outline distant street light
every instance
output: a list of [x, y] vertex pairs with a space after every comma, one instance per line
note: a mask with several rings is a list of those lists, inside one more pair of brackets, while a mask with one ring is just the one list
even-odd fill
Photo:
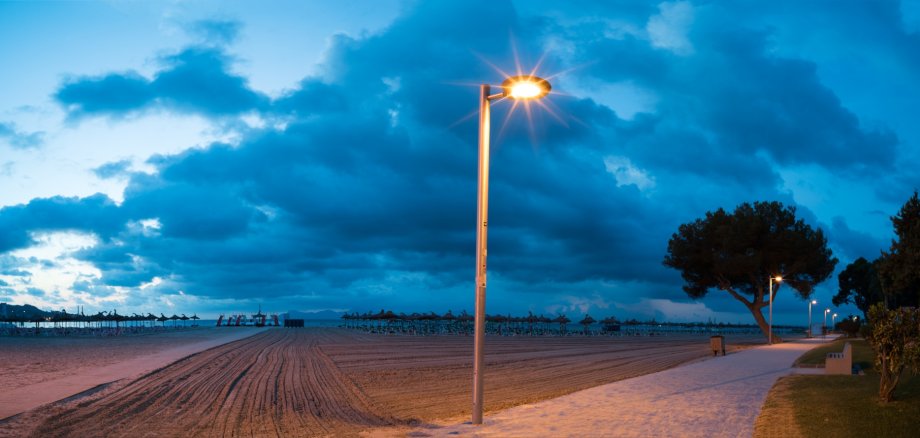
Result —
[[477, 261], [474, 336], [473, 393], [472, 424], [481, 424], [483, 413], [483, 390], [485, 315], [488, 196], [490, 145], [490, 102], [494, 99], [508, 98], [522, 100], [540, 99], [550, 92], [551, 86], [547, 80], [531, 75], [510, 77], [501, 84], [502, 91], [491, 95], [491, 85], [481, 84], [480, 103], [478, 189], [476, 256]]
[[775, 281], [778, 283], [783, 281], [781, 276], [772, 277], [772, 275], [769, 280], [769, 295], [770, 299], [769, 306], [769, 333], [768, 337], [770, 346], [773, 344], [772, 339], [773, 332], [772, 327], [772, 318], [773, 296], [773, 282]]
[[808, 319], [808, 326], [807, 333], [808, 337], [812, 337], [812, 305], [817, 304], [817, 300], [812, 300], [809, 302]]
[[835, 328], [835, 322], [837, 316], [838, 316], [835, 312], [832, 316], [832, 322], [831, 329], [834, 330]]
[[826, 321], [827, 315], [832, 311], [828, 308], [826, 308], [824, 312], [824, 318], [822, 334], [823, 337], [826, 337], [827, 329]]

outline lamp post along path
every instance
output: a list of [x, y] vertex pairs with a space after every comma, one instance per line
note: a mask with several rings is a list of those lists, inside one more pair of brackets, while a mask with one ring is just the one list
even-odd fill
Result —
[[809, 303], [808, 314], [809, 312], [808, 324], [807, 335], [809, 338], [813, 336], [812, 331], [813, 330], [812, 323], [812, 305], [817, 304], [817, 300], [811, 300]]
[[775, 277], [771, 276], [769, 280], [769, 325], [768, 344], [772, 346], [773, 342], [772, 316], [773, 300], [774, 295], [773, 292], [773, 284], [774, 280], [777, 282], [782, 282], [782, 276], [777, 276]]
[[483, 365], [485, 318], [486, 276], [487, 236], [489, 169], [490, 147], [490, 85], [481, 84], [480, 103], [478, 184], [476, 255], [477, 265], [476, 271], [475, 314], [474, 332], [473, 395], [472, 424], [482, 424], [483, 400]]
[[482, 424], [483, 410], [483, 390], [485, 321], [487, 237], [490, 151], [490, 108], [491, 100], [505, 97], [522, 100], [543, 98], [552, 88], [545, 79], [529, 75], [508, 77], [501, 86], [502, 92], [491, 95], [491, 85], [482, 84], [480, 90], [479, 151], [477, 206], [476, 262], [474, 340], [472, 425]]

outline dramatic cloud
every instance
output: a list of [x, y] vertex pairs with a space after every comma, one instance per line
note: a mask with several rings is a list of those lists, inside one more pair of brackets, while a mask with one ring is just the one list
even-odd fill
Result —
[[246, 79], [228, 71], [231, 59], [218, 48], [202, 46], [188, 48], [172, 55], [160, 57], [159, 61], [163, 68], [150, 80], [135, 72], [110, 74], [97, 77], [71, 77], [53, 96], [72, 116], [105, 115], [118, 118], [133, 114], [145, 109], [156, 108], [220, 117], [239, 114], [258, 109], [267, 102], [267, 97], [248, 88]]
[[[516, 56], [526, 71], [539, 61], [541, 74], [553, 75], [554, 92], [542, 106], [494, 102], [489, 231], [490, 290], [502, 312], [616, 312], [673, 319], [726, 319], [743, 310], [727, 297], [714, 296], [701, 303], [687, 303], [678, 274], [660, 265], [668, 239], [678, 226], [715, 209], [758, 200], [778, 200], [794, 206], [803, 194], [783, 183], [789, 169], [818, 168], [827, 177], [902, 187], [907, 163], [917, 164], [901, 128], [861, 116], [865, 108], [848, 106], [822, 74], [823, 61], [801, 56], [776, 42], [787, 33], [782, 10], [750, 22], [728, 6], [682, 1], [651, 4], [584, 3], [584, 8], [491, 2], [419, 2], [378, 33], [330, 35], [322, 62], [274, 98], [250, 88], [247, 77], [234, 70], [240, 62], [231, 44], [245, 40], [245, 20], [194, 20], [187, 28], [197, 42], [156, 57], [154, 72], [143, 76], [136, 65], [101, 75], [67, 77], [53, 95], [78, 129], [86, 117], [104, 117], [117, 124], [155, 112], [201, 116], [234, 138], [146, 158], [150, 172], [133, 172], [131, 159], [95, 164], [90, 173], [101, 179], [128, 182], [119, 204], [102, 195], [79, 198], [54, 197], [0, 209], [0, 253], [31, 247], [36, 232], [69, 231], [98, 235], [98, 242], [71, 255], [99, 270], [98, 276], [77, 279], [70, 287], [76, 295], [141, 304], [159, 298], [217, 311], [262, 299], [292, 307], [350, 309], [408, 306], [407, 311], [468, 306], [474, 263], [478, 84], [503, 80], [497, 69], [514, 74]], [[878, 236], [841, 218], [822, 216], [803, 202], [798, 211], [810, 224], [830, 223], [831, 243], [841, 258], [854, 258], [877, 249]], [[608, 96], [591, 95], [594, 86], [624, 99], [643, 99], [619, 106], [636, 110], [620, 115]], [[778, 311], [799, 312], [792, 300], [778, 303]], [[9, 273], [21, 268], [21, 261], [2, 266]]]
[[54, 230], [73, 230], [90, 231], [105, 239], [112, 238], [124, 224], [123, 212], [108, 198], [103, 195], [96, 195], [81, 199], [58, 197], [33, 200], [25, 205], [0, 208], [0, 252], [4, 252], [27, 247], [33, 242], [30, 236], [30, 232]]

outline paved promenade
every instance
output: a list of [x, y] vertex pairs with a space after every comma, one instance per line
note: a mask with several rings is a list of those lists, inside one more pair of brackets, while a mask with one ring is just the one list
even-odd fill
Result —
[[[576, 437], [596, 436], [617, 437], [751, 437], [756, 418], [771, 387], [779, 377], [799, 371], [790, 367], [795, 360], [806, 351], [832, 339], [815, 338], [749, 349], [681, 366], [665, 371], [592, 388], [554, 399], [508, 409], [486, 416], [483, 425], [459, 424], [440, 428], [415, 430], [410, 436], [555, 437], [569, 436]], [[820, 370], [802, 370], [807, 374]], [[488, 386], [484, 395], [488, 398]]]

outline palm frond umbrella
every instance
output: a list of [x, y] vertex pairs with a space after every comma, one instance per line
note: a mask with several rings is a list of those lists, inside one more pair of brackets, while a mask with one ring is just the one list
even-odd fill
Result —
[[175, 328], [177, 324], [176, 322], [181, 318], [178, 315], [174, 314], [173, 315], [169, 317], [169, 320], [173, 321], [174, 325]]
[[183, 321], [183, 327], [186, 327], [187, 321], [192, 318], [187, 316], [183, 313], [179, 319]]
[[195, 313], [190, 319], [194, 321], [193, 326], [198, 326], [197, 321], [201, 319], [201, 318], [197, 316], [197, 313]]
[[555, 322], [559, 324], [560, 328], [560, 334], [564, 335], [565, 333], [566, 335], [566, 326], [571, 320], [564, 315], [566, 314], [560, 314], [557, 318], [553, 319], [553, 322]]
[[102, 326], [102, 322], [107, 320], [108, 311], [100, 311], [96, 313], [98, 314], [93, 315], [90, 317], [92, 322], [95, 322], [97, 327], [101, 327]]
[[589, 334], [589, 326], [595, 322], [597, 321], [589, 315], [587, 313], [586, 316], [578, 323], [584, 326], [584, 334], [587, 335]]
[[602, 320], [601, 322], [604, 326], [604, 332], [620, 332], [620, 323], [618, 319], [614, 316], [610, 316]]
[[535, 316], [532, 312], [533, 311], [529, 311], [526, 320], [528, 322], [530, 335], [533, 336], [534, 334], [534, 323], [538, 321], [538, 317]]
[[391, 310], [387, 310], [383, 316], [383, 318], [386, 322], [387, 328], [386, 327], [387, 334], [394, 330], [393, 326], [396, 320], [400, 317]]
[[457, 318], [453, 315], [451, 310], [448, 310], [445, 314], [440, 317], [440, 320], [446, 321], [447, 323], [447, 332], [449, 333], [453, 333], [453, 330], [454, 322]]

